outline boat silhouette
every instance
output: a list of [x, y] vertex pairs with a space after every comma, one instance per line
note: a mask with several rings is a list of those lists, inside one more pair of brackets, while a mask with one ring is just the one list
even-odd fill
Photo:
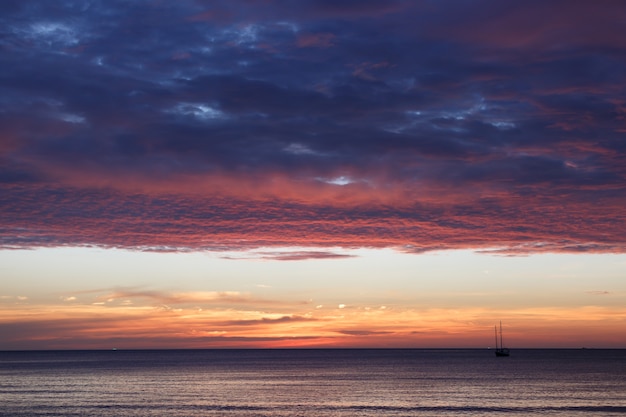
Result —
[[496, 357], [506, 357], [510, 356], [510, 352], [508, 348], [504, 348], [502, 340], [502, 324], [500, 320], [499, 342], [498, 344], [498, 330], [497, 326], [494, 326], [495, 334], [496, 347], [495, 352]]

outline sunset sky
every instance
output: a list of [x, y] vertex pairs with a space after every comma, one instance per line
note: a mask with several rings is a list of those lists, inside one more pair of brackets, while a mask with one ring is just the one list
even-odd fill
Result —
[[423, 0], [176, 0], [5, 0], [0, 3], [0, 349], [298, 347], [493, 347], [493, 326], [502, 320], [508, 347], [626, 347], [626, 8], [623, 1], [551, 0]]

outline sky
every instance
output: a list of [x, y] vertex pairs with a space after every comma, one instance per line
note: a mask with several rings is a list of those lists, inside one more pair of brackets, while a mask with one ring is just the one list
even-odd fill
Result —
[[380, 0], [135, 0], [7, 0], [0, 2], [0, 350], [31, 349], [375, 347], [493, 347], [495, 325], [503, 321], [505, 345], [512, 347], [626, 347], [626, 36], [626, 10], [622, 1]]

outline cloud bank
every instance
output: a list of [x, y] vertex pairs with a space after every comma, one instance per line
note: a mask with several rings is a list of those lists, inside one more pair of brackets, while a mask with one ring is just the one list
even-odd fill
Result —
[[[134, 2], [116, 1], [3, 2], [0, 12], [0, 246], [6, 248], [91, 245], [146, 250], [247, 250], [262, 247], [318, 247], [323, 257], [327, 247], [390, 247], [409, 252], [466, 248], [509, 254], [544, 252], [624, 252], [626, 248], [626, 42], [620, 34], [626, 12], [621, 2], [535, 1], [514, 4], [483, 0], [477, 2], [347, 1], [303, 1], [296, 6], [282, 1], [222, 1]], [[301, 259], [319, 257], [312, 252], [301, 252]]]

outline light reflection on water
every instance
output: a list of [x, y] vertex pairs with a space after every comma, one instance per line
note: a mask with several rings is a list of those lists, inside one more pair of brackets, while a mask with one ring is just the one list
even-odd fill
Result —
[[626, 350], [517, 350], [508, 358], [495, 358], [492, 352], [483, 350], [182, 350], [167, 351], [0, 352], [0, 416], [242, 416], [334, 416], [445, 416], [468, 415], [478, 416], [547, 414], [557, 416], [626, 415]]

